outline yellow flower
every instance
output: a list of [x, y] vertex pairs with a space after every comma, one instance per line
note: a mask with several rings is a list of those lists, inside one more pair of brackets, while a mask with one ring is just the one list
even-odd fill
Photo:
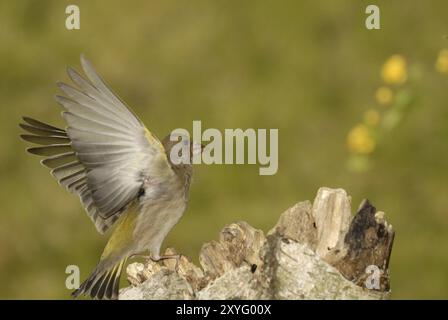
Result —
[[384, 86], [379, 88], [378, 89], [375, 94], [375, 97], [377, 101], [380, 105], [386, 105], [390, 104], [393, 98], [393, 93], [391, 89], [387, 87]]
[[403, 56], [399, 55], [393, 55], [383, 64], [381, 71], [381, 75], [384, 82], [388, 84], [403, 84], [407, 79], [407, 65], [406, 61]]
[[440, 51], [438, 57], [436, 61], [435, 67], [438, 72], [448, 74], [448, 49], [444, 49]]
[[379, 123], [380, 117], [378, 111], [371, 109], [369, 110], [367, 110], [364, 114], [364, 123], [370, 126], [375, 126]]
[[347, 138], [347, 142], [349, 150], [354, 153], [359, 154], [368, 154], [372, 152], [375, 148], [375, 141], [372, 136], [367, 126], [363, 124], [359, 124], [352, 129], [349, 133]]

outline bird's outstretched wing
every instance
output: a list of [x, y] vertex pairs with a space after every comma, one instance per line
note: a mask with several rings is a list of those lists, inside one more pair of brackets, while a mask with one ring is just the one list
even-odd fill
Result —
[[67, 191], [78, 194], [85, 209], [100, 233], [104, 233], [117, 219], [125, 207], [138, 196], [147, 178], [151, 175], [151, 164], [158, 168], [162, 165], [162, 170], [169, 168], [164, 148], [160, 141], [148, 131], [138, 118], [106, 85], [96, 72], [88, 60], [82, 54], [81, 64], [88, 81], [72, 69], [68, 68], [68, 74], [77, 87], [73, 87], [63, 83], [58, 83], [59, 88], [69, 97], [56, 96], [56, 100], [65, 110], [62, 115], [68, 125], [66, 131], [27, 117], [23, 118], [25, 122], [21, 127], [30, 133], [20, 136], [25, 140], [42, 146], [27, 149], [30, 153], [46, 157], [41, 163], [49, 168], [52, 174]]

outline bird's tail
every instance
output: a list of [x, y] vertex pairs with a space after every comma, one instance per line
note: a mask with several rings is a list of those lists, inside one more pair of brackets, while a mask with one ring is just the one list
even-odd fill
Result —
[[82, 294], [83, 295], [89, 295], [94, 299], [110, 299], [114, 300], [118, 299], [120, 277], [121, 275], [122, 269], [126, 261], [126, 258], [108, 268], [104, 267], [104, 263], [100, 262], [90, 276], [81, 284], [79, 288], [72, 293], [72, 297], [75, 298]]

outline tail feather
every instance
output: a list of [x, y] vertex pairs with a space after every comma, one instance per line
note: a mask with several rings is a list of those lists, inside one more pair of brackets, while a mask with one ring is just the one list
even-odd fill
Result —
[[80, 295], [88, 295], [94, 299], [110, 299], [114, 300], [118, 299], [119, 287], [119, 283], [122, 269], [127, 259], [124, 259], [119, 262], [110, 268], [104, 268], [101, 263], [97, 267], [87, 279], [81, 284], [79, 288], [72, 293], [72, 297], [76, 298]]

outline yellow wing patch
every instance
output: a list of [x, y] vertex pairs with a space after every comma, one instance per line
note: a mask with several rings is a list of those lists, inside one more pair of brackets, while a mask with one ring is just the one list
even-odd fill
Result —
[[160, 152], [166, 156], [165, 149], [159, 139], [153, 134], [145, 127], [145, 136], [148, 141], [151, 145], [155, 145], [159, 150]]

